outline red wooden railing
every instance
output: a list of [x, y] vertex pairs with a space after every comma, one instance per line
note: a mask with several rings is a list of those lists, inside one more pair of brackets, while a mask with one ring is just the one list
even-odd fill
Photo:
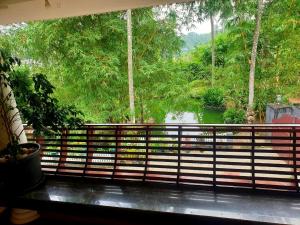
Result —
[[[42, 147], [42, 168], [46, 174], [60, 176], [78, 176], [108, 179], [134, 180], [141, 182], [163, 182], [181, 185], [195, 185], [215, 187], [235, 187], [253, 189], [267, 189], [299, 192], [300, 142], [300, 125], [224, 125], [178, 124], [148, 125], [140, 124], [136, 125], [122, 124], [97, 124], [95, 125], [86, 125], [78, 129], [63, 130], [60, 135], [35, 138], [31, 135], [33, 130], [27, 129], [30, 140], [39, 142]], [[283, 131], [286, 135], [281, 135]]]

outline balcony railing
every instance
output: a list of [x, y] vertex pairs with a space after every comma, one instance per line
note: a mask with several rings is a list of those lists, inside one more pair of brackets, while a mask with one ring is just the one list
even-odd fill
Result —
[[27, 129], [27, 133], [30, 137], [30, 141], [36, 141], [42, 145], [41, 159], [44, 172], [50, 175], [61, 175], [121, 180], [132, 180], [140, 182], [156, 182], [171, 183], [179, 185], [193, 185], [215, 187], [233, 187], [251, 189], [257, 189], [278, 190], [294, 192], [299, 192], [300, 164], [300, 125], [234, 125], [168, 124], [158, 125], [98, 124], [96, 125], [87, 125], [78, 129], [63, 130], [61, 135], [35, 138], [31, 135], [33, 130]]

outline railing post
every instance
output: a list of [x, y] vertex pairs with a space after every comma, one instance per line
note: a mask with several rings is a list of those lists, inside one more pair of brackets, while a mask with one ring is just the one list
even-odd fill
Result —
[[176, 182], [178, 186], [180, 182], [180, 177], [181, 169], [180, 171], [181, 163], [181, 150], [182, 134], [182, 126], [178, 126], [178, 148], [177, 155], [178, 153], [177, 157], [178, 159], [176, 160], [178, 160], [177, 164], [178, 162], [177, 169], [177, 180]]
[[68, 152], [67, 153], [68, 146], [67, 148], [68, 140], [68, 133], [69, 133], [68, 129], [63, 129], [61, 133], [61, 144], [60, 148], [61, 148], [60, 156], [57, 170], [56, 171], [57, 174], [59, 172], [64, 170], [61, 168], [65, 166], [65, 163], [67, 158]]
[[216, 128], [217, 127], [213, 126], [213, 188], [216, 189], [216, 175], [217, 177], [216, 170], [216, 162], [217, 164], [216, 159]]
[[41, 161], [44, 154], [43, 150], [44, 148], [43, 144], [44, 146], [45, 142], [45, 139], [44, 141], [45, 137], [40, 135], [36, 137], [36, 144], [37, 142], [40, 146], [40, 153]]
[[252, 188], [255, 189], [256, 189], [255, 174], [255, 128], [253, 125], [251, 128], [251, 165], [252, 181]]
[[145, 162], [145, 166], [143, 178], [143, 182], [145, 182], [147, 174], [148, 161], [149, 147], [149, 127], [147, 124], [146, 129], [146, 149]]
[[115, 130], [115, 150], [114, 165], [112, 175], [112, 179], [114, 179], [117, 167], [118, 155], [119, 149], [118, 151], [119, 145], [119, 127], [120, 126], [116, 125]]
[[95, 148], [90, 146], [94, 144], [93, 142], [94, 128], [91, 126], [87, 126], [86, 129], [87, 129], [86, 132], [87, 148], [87, 152], [85, 166], [83, 175], [85, 176], [86, 174], [86, 172], [89, 167], [90, 163], [92, 163], [93, 159], [94, 149]]
[[297, 167], [297, 134], [295, 126], [294, 125], [292, 129], [293, 135], [293, 162], [294, 176], [296, 188], [296, 190], [299, 194], [299, 186]]

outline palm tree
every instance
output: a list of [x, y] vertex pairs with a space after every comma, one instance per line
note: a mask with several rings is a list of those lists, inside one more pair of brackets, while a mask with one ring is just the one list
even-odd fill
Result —
[[255, 74], [255, 70], [257, 53], [257, 49], [260, 32], [262, 14], [263, 12], [263, 0], [258, 0], [257, 10], [256, 17], [256, 25], [254, 33], [252, 48], [250, 65], [249, 82], [249, 96], [247, 114], [247, 120], [249, 124], [253, 123], [255, 120], [255, 115], [253, 107], [254, 103], [254, 90]]

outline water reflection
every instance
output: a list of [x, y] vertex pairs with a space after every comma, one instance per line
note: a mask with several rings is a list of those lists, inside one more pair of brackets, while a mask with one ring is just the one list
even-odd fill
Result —
[[192, 124], [196, 123], [205, 124], [222, 124], [224, 123], [223, 118], [223, 112], [214, 110], [206, 109], [202, 109], [199, 111], [195, 111], [175, 112], [171, 112], [167, 113], [165, 119], [164, 123], [188, 123]]
[[100, 199], [93, 202], [97, 205], [106, 206], [118, 207], [125, 208], [136, 208], [137, 206], [138, 205], [133, 203], [127, 202], [123, 202], [115, 200], [117, 199], [106, 200]]
[[182, 113], [168, 113], [165, 120], [165, 123], [198, 123], [198, 119], [197, 118], [196, 113], [190, 112], [184, 112]]

